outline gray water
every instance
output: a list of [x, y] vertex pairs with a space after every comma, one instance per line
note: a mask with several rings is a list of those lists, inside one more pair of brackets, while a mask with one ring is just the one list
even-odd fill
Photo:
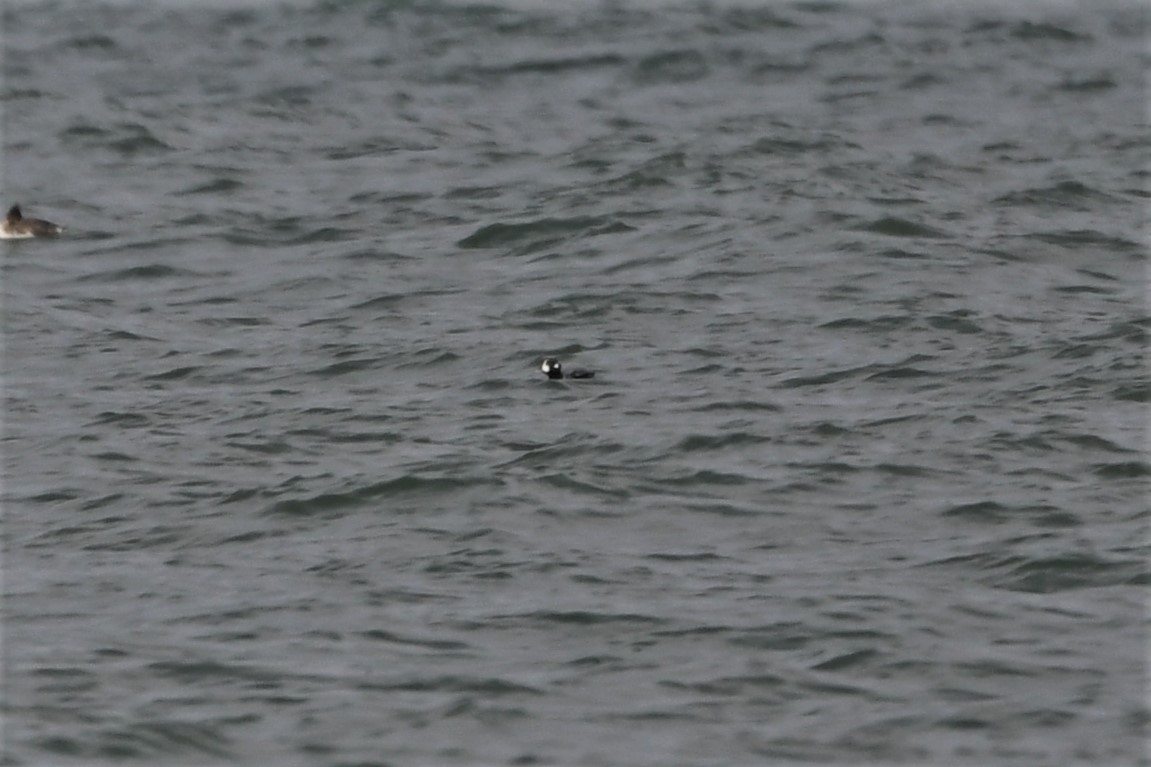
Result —
[[[212, 9], [189, 3], [4, 3], [3, 202], [66, 226], [63, 239], [3, 242], [3, 764], [498, 765], [710, 766], [766, 764], [1145, 765], [1148, 546], [1146, 219], [1151, 138], [1145, 123], [1145, 11], [1139, 4], [775, 3], [456, 4], [340, 1]], [[538, 367], [545, 355], [598, 371], [593, 381], [546, 381]]]

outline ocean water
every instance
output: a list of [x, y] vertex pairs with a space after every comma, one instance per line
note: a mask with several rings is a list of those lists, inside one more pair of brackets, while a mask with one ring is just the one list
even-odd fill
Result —
[[[62, 239], [0, 242], [3, 331], [2, 765], [212, 764], [344, 766], [1113, 765], [1146, 764], [1148, 527], [1147, 222], [1151, 141], [1146, 119], [1147, 6], [1137, 3], [754, 3], [252, 2], [220, 8], [189, 2], [101, 4], [66, 0], [3, 4], [3, 203], [66, 226]], [[546, 381], [538, 365], [548, 355], [599, 372], [593, 381]]]

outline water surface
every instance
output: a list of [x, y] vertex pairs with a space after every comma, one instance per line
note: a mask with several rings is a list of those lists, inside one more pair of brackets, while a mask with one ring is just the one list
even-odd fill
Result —
[[[62, 240], [2, 243], [4, 472], [3, 764], [598, 765], [617, 767], [800, 764], [1097, 765], [1146, 763], [1147, 373], [1145, 13], [1138, 5], [806, 3], [568, 6], [342, 2], [211, 9], [187, 4], [5, 4], [3, 200], [68, 227]], [[546, 382], [537, 366], [547, 355], [599, 371], [593, 382]]]

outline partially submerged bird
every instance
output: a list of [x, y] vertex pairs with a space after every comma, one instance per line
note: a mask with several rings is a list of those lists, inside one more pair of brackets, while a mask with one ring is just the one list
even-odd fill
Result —
[[[555, 357], [549, 357], [544, 359], [541, 368], [542, 372], [550, 379], [564, 379], [565, 375], [562, 369], [561, 363]], [[576, 379], [586, 379], [593, 378], [595, 374], [594, 371], [575, 369], [566, 375], [567, 378]]]
[[24, 217], [18, 205], [14, 205], [9, 210], [3, 222], [0, 226], [0, 238], [8, 238], [55, 237], [63, 232], [63, 227], [42, 219]]

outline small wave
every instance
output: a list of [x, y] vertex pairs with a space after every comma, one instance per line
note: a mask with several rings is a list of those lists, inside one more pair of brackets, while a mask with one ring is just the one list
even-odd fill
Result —
[[1106, 463], [1096, 465], [1093, 469], [1095, 475], [1104, 479], [1136, 479], [1151, 476], [1151, 463], [1140, 461], [1127, 461], [1129, 462]]
[[727, 401], [711, 402], [693, 409], [693, 412], [699, 412], [703, 413], [714, 412], [732, 413], [739, 412], [780, 412], [783, 408], [778, 405], [769, 402], [750, 400]]
[[1023, 235], [1025, 238], [1037, 240], [1043, 243], [1062, 246], [1071, 249], [1080, 249], [1093, 246], [1119, 253], [1142, 253], [1143, 249], [1141, 245], [1125, 238], [1111, 235], [1092, 229], [1081, 229], [1079, 230], [1061, 230], [1045, 232], [1039, 232]]
[[1133, 384], [1135, 385], [1120, 386], [1112, 391], [1112, 396], [1115, 400], [1145, 403], [1151, 402], [1151, 384]]
[[1085, 33], [1081, 33], [1067, 27], [1047, 22], [1011, 21], [1000, 19], [982, 19], [968, 26], [966, 34], [971, 37], [986, 37], [999, 38], [1006, 37], [1030, 43], [1056, 42], [1061, 43], [1076, 43], [1089, 41], [1092, 37]]
[[522, 450], [522, 454], [500, 465], [501, 468], [514, 466], [543, 467], [561, 465], [576, 457], [588, 454], [599, 456], [605, 456], [625, 450], [623, 445], [605, 441], [593, 435], [570, 433], [558, 438], [554, 444], [542, 445], [507, 445], [512, 449]]
[[258, 216], [252, 216], [241, 226], [237, 226], [223, 232], [220, 237], [229, 244], [248, 246], [283, 247], [322, 243], [340, 242], [362, 237], [359, 229], [328, 226], [311, 227], [312, 220], [294, 216], [263, 220]]
[[47, 92], [32, 88], [23, 89], [21, 88], [9, 88], [0, 95], [0, 101], [13, 101], [25, 99], [31, 100], [45, 98], [49, 96]]
[[[226, 178], [217, 178], [205, 183], [196, 185], [175, 193], [177, 196], [198, 195], [213, 195], [226, 194], [237, 190], [243, 188], [243, 183], [234, 179]], [[211, 220], [205, 217], [204, 221]]]
[[828, 321], [817, 326], [821, 329], [843, 329], [885, 332], [890, 332], [909, 326], [914, 320], [910, 315], [884, 315], [876, 317], [868, 318], [846, 317]]
[[569, 626], [598, 626], [606, 624], [634, 624], [657, 625], [667, 623], [667, 619], [635, 613], [618, 613], [581, 610], [555, 611], [542, 610], [531, 612], [508, 615], [494, 616], [493, 619], [503, 622], [512, 621], [519, 623], [525, 622], [530, 624], [541, 623], [554, 623]]
[[826, 154], [835, 151], [848, 148], [859, 149], [858, 145], [854, 144], [839, 136], [829, 134], [823, 136], [799, 138], [785, 138], [767, 137], [756, 140], [750, 147], [750, 151], [757, 154], [789, 156], [810, 153]]
[[137, 412], [122, 412], [106, 411], [99, 414], [91, 425], [113, 425], [123, 428], [140, 428], [149, 425], [151, 422], [147, 416]]
[[596, 228], [610, 224], [610, 219], [599, 217], [577, 217], [575, 218], [547, 218], [516, 224], [497, 223], [484, 226], [457, 242], [458, 247], [470, 249], [477, 248], [496, 248], [517, 245], [522, 248], [517, 252], [522, 255], [531, 253], [577, 235], [595, 233]]
[[419, 647], [439, 651], [461, 651], [469, 649], [468, 644], [462, 641], [403, 636], [387, 630], [374, 629], [361, 632], [360, 636], [370, 640], [400, 645]]
[[1068, 554], [1060, 556], [1029, 558], [1017, 564], [1002, 563], [999, 567], [1004, 572], [990, 577], [992, 585], [1009, 590], [1033, 593], [1051, 593], [1088, 588], [1122, 585], [1146, 585], [1151, 583], [1146, 563], [1139, 560], [1115, 560], [1089, 554]]
[[[371, 158], [403, 151], [411, 152], [427, 150], [433, 147], [414, 143], [410, 141], [399, 141], [391, 139], [374, 139], [332, 148], [327, 151], [325, 155], [329, 160], [346, 161], [367, 158]], [[427, 199], [431, 196], [423, 194], [382, 195], [373, 192], [356, 194], [351, 198], [351, 202], [368, 202], [385, 200], [393, 202], [404, 201], [415, 201]]]
[[60, 132], [61, 139], [96, 137], [101, 137], [109, 135], [110, 131], [102, 127], [86, 123], [80, 123], [82, 124], [72, 125]]
[[73, 37], [68, 39], [64, 43], [65, 46], [77, 49], [83, 51], [95, 50], [110, 51], [116, 50], [120, 47], [116, 40], [106, 35], [96, 34]]
[[1148, 339], [1148, 329], [1151, 325], [1151, 321], [1145, 318], [1134, 320], [1111, 323], [1104, 331], [1078, 336], [1076, 340], [1094, 342], [1114, 340], [1121, 340], [1132, 344], [1142, 350]]
[[724, 517], [761, 517], [772, 512], [762, 505], [757, 503], [711, 500], [703, 501], [694, 501], [685, 499], [682, 503], [684, 510], [689, 512]]
[[746, 475], [729, 471], [719, 471], [708, 469], [702, 469], [677, 475], [664, 477], [661, 481], [665, 485], [677, 487], [708, 486], [734, 487], [753, 483], [758, 480]]
[[725, 34], [732, 32], [755, 32], [769, 30], [797, 30], [803, 26], [798, 20], [782, 15], [776, 8], [756, 7], [754, 4], [734, 7], [714, 8], [708, 7], [709, 13], [701, 23], [704, 30], [712, 33]]
[[[257, 665], [226, 663], [207, 660], [168, 661], [154, 661], [146, 666], [148, 670], [160, 677], [187, 684], [193, 684], [214, 678], [274, 684], [283, 679], [282, 674], [276, 670]], [[246, 608], [226, 613], [228, 617], [235, 618], [244, 617], [262, 608]], [[213, 613], [203, 616], [211, 622], [226, 617], [217, 613]]]
[[23, 499], [33, 503], [50, 504], [76, 500], [86, 495], [82, 490], [70, 488], [60, 488], [47, 491], [30, 496]]
[[680, 150], [661, 154], [627, 170], [622, 173], [596, 185], [596, 189], [602, 192], [611, 192], [629, 195], [641, 190], [673, 186], [672, 180], [683, 173], [687, 166], [687, 155]]
[[978, 501], [954, 506], [942, 512], [943, 516], [977, 523], [990, 524], [1015, 523], [1025, 521], [1040, 527], [1071, 527], [1081, 525], [1082, 521], [1077, 515], [1051, 505], [1011, 506], [992, 501]]
[[277, 516], [308, 517], [318, 516], [325, 518], [343, 515], [352, 509], [364, 507], [367, 503], [376, 504], [394, 498], [409, 498], [413, 496], [439, 496], [474, 487], [499, 487], [504, 484], [501, 480], [490, 477], [428, 477], [409, 474], [390, 480], [373, 483], [341, 492], [325, 492], [302, 498], [293, 498], [277, 501], [264, 510], [266, 514]]
[[868, 376], [864, 380], [870, 381], [929, 377], [939, 375], [938, 373], [907, 365], [897, 365], [882, 369]]
[[125, 156], [133, 156], [141, 154], [152, 154], [170, 151], [173, 147], [157, 138], [147, 129], [140, 127], [130, 129], [133, 135], [107, 142], [107, 147]]
[[494, 74], [522, 74], [526, 73], [557, 74], [618, 67], [628, 62], [626, 58], [618, 54], [590, 54], [586, 55], [564, 56], [529, 59], [522, 60], [498, 69], [490, 70]]
[[1091, 39], [1091, 35], [1080, 33], [1066, 27], [1048, 23], [1040, 23], [1024, 21], [1012, 25], [1009, 30], [1010, 35], [1017, 39], [1027, 41], [1085, 42]]
[[420, 290], [386, 293], [377, 296], [351, 305], [349, 308], [354, 310], [375, 309], [390, 309], [395, 307], [403, 301], [419, 297], [433, 297], [457, 295], [465, 291], [453, 289], [426, 289]]
[[[215, 316], [198, 319], [196, 323], [208, 327], [243, 327], [247, 328], [271, 325], [272, 321], [268, 318], [264, 317], [236, 316]], [[234, 303], [232, 299], [225, 300], [209, 299], [198, 303], [210, 305], [217, 305], [221, 303]]]
[[431, 347], [411, 352], [397, 363], [397, 369], [432, 367], [449, 363], [460, 360], [460, 355], [437, 347]]
[[158, 341], [159, 339], [154, 336], [147, 336], [129, 331], [125, 330], [110, 330], [105, 333], [105, 337], [110, 341]]
[[892, 237], [944, 239], [952, 236], [943, 230], [902, 218], [890, 216], [885, 216], [858, 227], [858, 230]]
[[975, 322], [969, 319], [972, 313], [965, 310], [959, 310], [943, 315], [931, 315], [925, 321], [934, 328], [940, 330], [945, 330], [967, 335], [983, 333], [983, 328]]
[[364, 357], [360, 358], [342, 360], [310, 371], [311, 375], [323, 378], [332, 378], [382, 366], [385, 361], [382, 357]]
[[966, 571], [976, 573], [980, 580], [995, 588], [1028, 593], [1048, 593], [1123, 585], [1145, 585], [1151, 582], [1151, 571], [1144, 560], [1125, 558], [1108, 558], [1095, 553], [1070, 552], [1045, 556], [1028, 556], [1024, 554], [981, 552], [951, 557], [923, 564], [919, 567], [951, 567], [960, 566]]
[[867, 371], [873, 369], [873, 366], [867, 365], [826, 372], [821, 374], [800, 376], [786, 379], [776, 385], [780, 388], [796, 388], [832, 384], [858, 376]]
[[128, 268], [91, 274], [81, 278], [83, 280], [114, 282], [141, 280], [154, 280], [167, 279], [192, 275], [196, 275], [196, 272], [163, 264], [150, 264]]
[[147, 376], [144, 376], [142, 380], [151, 381], [170, 381], [183, 379], [195, 373], [202, 368], [199, 366], [181, 366], [159, 373]]
[[134, 759], [144, 760], [182, 758], [195, 754], [220, 759], [231, 757], [231, 741], [219, 727], [204, 723], [163, 720], [143, 720], [117, 727], [103, 728], [89, 726], [67, 735], [56, 735], [41, 739], [40, 746], [45, 752], [67, 759], [83, 758], [123, 760]]
[[734, 432], [726, 434], [716, 435], [695, 434], [684, 437], [674, 446], [674, 451], [681, 452], [712, 451], [728, 448], [738, 448], [758, 445], [771, 442], [772, 438], [745, 432]]
[[1078, 78], [1072, 77], [1064, 80], [1057, 86], [1058, 90], [1067, 91], [1075, 93], [1090, 93], [1113, 89], [1118, 87], [1116, 80], [1108, 75], [1101, 75], [1092, 77]]
[[457, 675], [441, 675], [443, 676], [419, 677], [391, 682], [365, 681], [356, 684], [356, 689], [395, 692], [414, 692], [459, 694], [463, 693], [486, 696], [523, 695], [542, 695], [544, 691], [534, 687], [500, 678], [473, 677]]
[[643, 57], [636, 65], [631, 75], [632, 79], [639, 84], [648, 85], [667, 83], [684, 83], [698, 80], [708, 75], [710, 68], [707, 60], [703, 54], [693, 49], [681, 49], [657, 52]]
[[266, 439], [255, 441], [241, 441], [237, 439], [230, 439], [223, 442], [225, 446], [260, 455], [282, 455], [292, 453], [295, 449], [290, 442], [280, 439]]
[[994, 205], [1005, 206], [1029, 205], [1043, 207], [1064, 207], [1076, 209], [1084, 209], [1087, 202], [1111, 202], [1113, 197], [1078, 181], [1068, 180], [1046, 187], [1033, 187], [1001, 195], [991, 200]]
[[576, 479], [565, 473], [555, 473], [539, 477], [540, 482], [555, 488], [596, 496], [613, 498], [621, 500], [627, 498], [631, 495], [628, 491], [596, 484], [589, 481]]
[[358, 230], [325, 226], [312, 229], [282, 243], [287, 246], [318, 243], [338, 242], [357, 238], [360, 234]]

